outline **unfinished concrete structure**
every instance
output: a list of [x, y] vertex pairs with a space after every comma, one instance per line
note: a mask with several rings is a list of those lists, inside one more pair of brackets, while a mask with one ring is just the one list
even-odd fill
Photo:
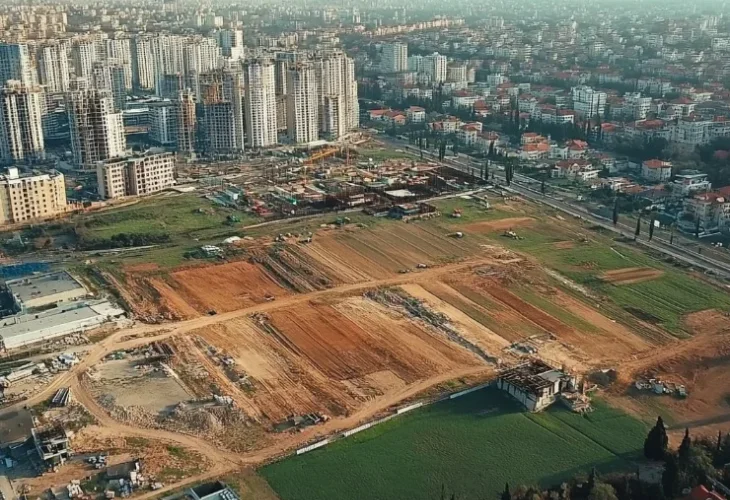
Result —
[[178, 93], [177, 110], [177, 121], [178, 125], [177, 134], [177, 148], [179, 152], [186, 153], [192, 153], [195, 151], [196, 139], [196, 125], [197, 121], [196, 112], [195, 95], [190, 89], [186, 89]]
[[204, 150], [209, 154], [227, 154], [244, 151], [244, 143], [243, 94], [241, 75], [232, 71], [216, 71], [201, 75], [200, 88], [201, 88], [203, 117], [202, 118]]
[[63, 428], [59, 427], [55, 427], [42, 431], [35, 428], [31, 430], [34, 445], [39, 457], [49, 469], [54, 469], [59, 466], [64, 464], [73, 453], [69, 445], [69, 437]]
[[93, 89], [71, 91], [67, 96], [67, 103], [73, 160], [78, 167], [94, 168], [97, 162], [123, 156], [126, 151], [126, 144], [122, 113], [116, 112], [113, 97], [110, 91]]
[[546, 408], [556, 401], [559, 395], [564, 391], [573, 391], [576, 386], [576, 378], [561, 370], [556, 369], [539, 360], [534, 360], [501, 372], [495, 384], [498, 388], [505, 391], [522, 404], [528, 411], [535, 412]]

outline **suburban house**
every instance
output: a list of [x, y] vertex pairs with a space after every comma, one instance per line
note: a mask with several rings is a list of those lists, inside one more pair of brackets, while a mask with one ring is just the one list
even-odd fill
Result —
[[562, 392], [575, 390], [577, 383], [576, 378], [563, 371], [555, 369], [541, 361], [535, 360], [506, 370], [500, 374], [496, 382], [498, 388], [505, 391], [523, 405], [528, 411], [536, 412], [548, 407], [554, 402]]
[[652, 160], [647, 160], [642, 163], [641, 172], [642, 177], [648, 181], [659, 182], [668, 181], [672, 174], [672, 163], [663, 161], [656, 159], [650, 159]]
[[551, 172], [551, 177], [556, 178], [564, 178], [585, 181], [593, 179], [597, 179], [601, 170], [592, 166], [590, 162], [582, 159], [569, 160], [562, 160], [557, 162]]
[[520, 158], [528, 160], [534, 160], [542, 158], [547, 158], [551, 150], [550, 145], [546, 142], [541, 142], [537, 143], [529, 143], [523, 145], [520, 151]]
[[719, 192], [699, 193], [684, 199], [682, 212], [680, 216], [684, 223], [680, 224], [680, 228], [690, 232], [695, 231], [696, 227], [696, 222], [699, 218], [701, 232], [709, 232], [726, 231], [730, 230], [730, 198]]
[[406, 111], [408, 123], [423, 123], [426, 118], [426, 113], [424, 108], [417, 106], [410, 106]]
[[679, 196], [688, 196], [694, 193], [710, 191], [712, 187], [711, 183], [707, 180], [707, 174], [692, 170], [684, 171], [675, 176], [675, 180], [672, 184], [673, 191]]

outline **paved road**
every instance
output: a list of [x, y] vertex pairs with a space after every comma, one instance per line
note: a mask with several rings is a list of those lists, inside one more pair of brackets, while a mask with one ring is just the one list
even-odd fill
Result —
[[[533, 189], [530, 185], [539, 185], [539, 181], [516, 173], [510, 187], [501, 186], [502, 190], [510, 191], [529, 199], [546, 205], [574, 217], [579, 217], [612, 232], [629, 238], [633, 238], [635, 228], [620, 223], [615, 227], [609, 219], [598, 216], [588, 211], [585, 207], [573, 205], [546, 195], [541, 194], [539, 190]], [[636, 243], [696, 267], [708, 270], [713, 274], [726, 280], [730, 280], [730, 265], [707, 256], [686, 249], [676, 245], [670, 245], [668, 241], [655, 235], [652, 241], [639, 238]], [[479, 168], [452, 157], [446, 157], [442, 164], [465, 173], [479, 172]], [[389, 140], [395, 147], [413, 151], [419, 155], [419, 149], [399, 141]], [[504, 174], [503, 169], [491, 169], [497, 179], [504, 181]], [[434, 153], [424, 150], [424, 155], [429, 156], [432, 161], [437, 157]]]

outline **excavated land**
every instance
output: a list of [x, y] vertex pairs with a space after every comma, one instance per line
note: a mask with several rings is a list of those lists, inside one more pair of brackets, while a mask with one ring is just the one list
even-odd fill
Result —
[[483, 221], [470, 224], [465, 227], [468, 230], [477, 233], [482, 233], [489, 232], [510, 230], [531, 225], [535, 222], [535, 219], [530, 217], [512, 217], [510, 218], [501, 219], [493, 221]]
[[419, 264], [431, 266], [460, 261], [479, 253], [481, 240], [477, 237], [469, 239], [458, 239], [449, 236], [450, 231], [433, 224], [403, 223], [363, 229], [359, 228], [333, 233], [316, 240], [305, 249], [311, 256], [328, 266], [337, 275], [342, 276], [344, 281], [351, 282], [366, 279], [383, 279], [405, 270], [412, 270]]
[[600, 278], [605, 281], [614, 285], [625, 285], [639, 283], [655, 279], [665, 274], [661, 270], [650, 268], [641, 268], [634, 267], [630, 268], [626, 268], [608, 271], [600, 275]]
[[[659, 408], [671, 417], [671, 427], [682, 430], [686, 427], [699, 428], [701, 433], [713, 435], [719, 430], [727, 431], [730, 427], [730, 389], [726, 381], [730, 378], [730, 314], [715, 310], [707, 310], [687, 315], [684, 321], [686, 327], [692, 335], [692, 341], [680, 342], [623, 364], [618, 372], [620, 383], [614, 390], [612, 397], [620, 404], [639, 413], [646, 412], [646, 408]], [[651, 393], [637, 391], [631, 386], [636, 378], [655, 378], [686, 386], [688, 396], [685, 400], [669, 396], [658, 396]]]
[[477, 236], [463, 240], [450, 237], [449, 229], [430, 224], [405, 224], [390, 222], [372, 228], [352, 226], [318, 232], [311, 242], [273, 242], [269, 237], [239, 245], [248, 259], [233, 262], [212, 264], [202, 263], [169, 271], [161, 270], [155, 265], [137, 265], [125, 268], [119, 273], [105, 273], [104, 278], [113, 286], [136, 317], [148, 322], [187, 319], [212, 312], [225, 313], [296, 293], [305, 294], [345, 285], [389, 278], [422, 265], [430, 267], [463, 260], [480, 254], [482, 240]]
[[[240, 381], [237, 387], [227, 387], [239, 406], [263, 421], [278, 422], [290, 416], [318, 412], [333, 416], [346, 416], [376, 398], [433, 376], [468, 367], [490, 369], [481, 360], [459, 346], [400, 314], [362, 297], [349, 297], [330, 304], [309, 302], [223, 323], [193, 332], [208, 344], [232, 359]], [[212, 380], [226, 378], [222, 368], [208, 365]], [[198, 363], [204, 365], [199, 355]]]

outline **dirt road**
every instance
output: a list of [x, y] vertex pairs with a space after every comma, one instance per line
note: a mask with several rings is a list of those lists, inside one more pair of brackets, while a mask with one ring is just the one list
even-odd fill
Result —
[[348, 417], [333, 420], [295, 435], [276, 436], [273, 444], [257, 451], [238, 454], [222, 450], [203, 439], [194, 436], [157, 429], [139, 428], [116, 421], [100, 406], [82, 383], [85, 372], [113, 351], [132, 348], [259, 312], [264, 312], [312, 301], [354, 294], [370, 288], [431, 281], [443, 275], [487, 263], [499, 265], [504, 264], [487, 258], [480, 258], [456, 264], [451, 264], [395, 277], [345, 285], [330, 289], [304, 294], [285, 297], [280, 300], [255, 305], [220, 315], [200, 317], [167, 325], [138, 325], [116, 332], [90, 348], [80, 362], [68, 371], [58, 376], [39, 393], [26, 400], [0, 410], [0, 414], [25, 406], [30, 407], [47, 400], [61, 387], [71, 387], [73, 396], [97, 419], [100, 433], [107, 433], [111, 436], [130, 436], [171, 443], [198, 451], [210, 461], [212, 467], [204, 473], [139, 497], [147, 498], [194, 483], [222, 475], [249, 466], [254, 466], [275, 459], [312, 440], [354, 427], [402, 401], [443, 382], [466, 376], [489, 376], [491, 369], [485, 366], [473, 366], [451, 370], [407, 386], [400, 390], [385, 397], [370, 402]]

